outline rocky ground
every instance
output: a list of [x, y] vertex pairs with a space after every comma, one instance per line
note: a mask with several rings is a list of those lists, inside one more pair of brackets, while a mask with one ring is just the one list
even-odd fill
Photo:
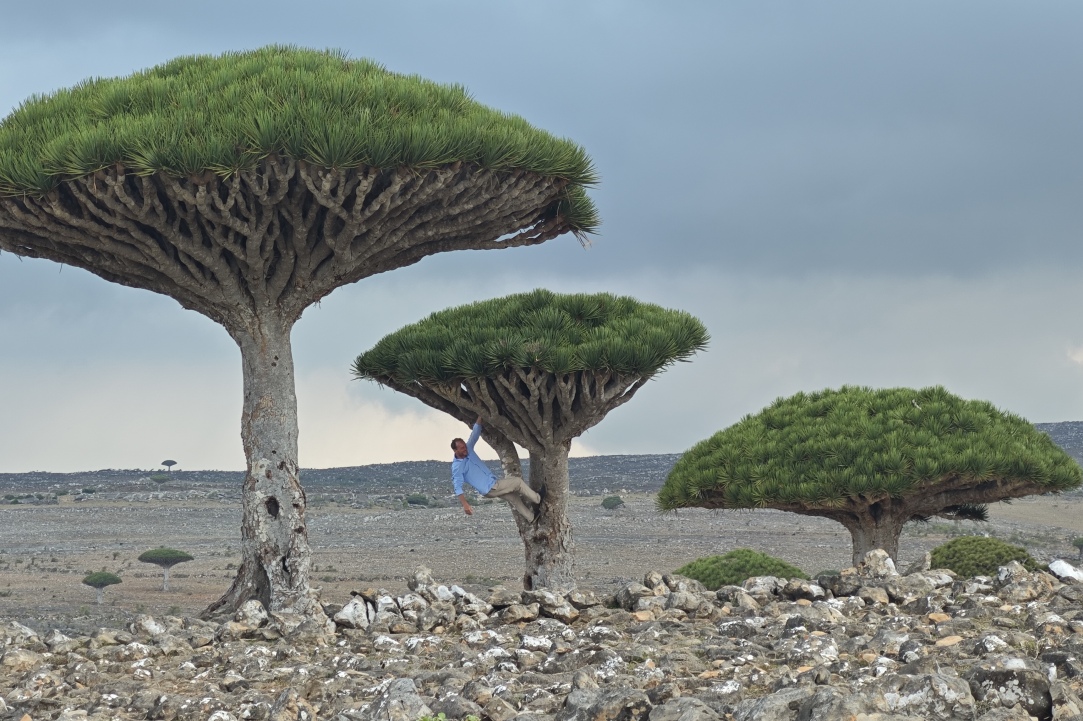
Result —
[[192, 721], [410, 721], [440, 713], [453, 720], [473, 716], [492, 721], [767, 721], [799, 719], [972, 720], [1083, 719], [1083, 574], [1061, 560], [1049, 572], [1030, 573], [1014, 562], [993, 578], [961, 579], [946, 571], [917, 570], [901, 576], [882, 552], [873, 552], [861, 566], [809, 582], [765, 577], [710, 592], [693, 580], [653, 572], [605, 597], [589, 592], [517, 592], [498, 585], [482, 596], [435, 580], [427, 568], [418, 568], [401, 595], [377, 587], [356, 588], [348, 604], [326, 608], [336, 623], [323, 625], [282, 614], [269, 615], [254, 601], [228, 621], [138, 615], [127, 626], [70, 636], [54, 630], [40, 633], [15, 622], [0, 622], [0, 719], [149, 719]]
[[[780, 557], [813, 574], [850, 565], [849, 536], [839, 524], [772, 511], [655, 513], [652, 494], [608, 486], [570, 500], [581, 594], [563, 600], [515, 592], [522, 569], [522, 549], [506, 506], [488, 503], [469, 519], [453, 507], [413, 507], [396, 498], [363, 500], [330, 487], [310, 495], [309, 527], [317, 582], [331, 614], [346, 612], [334, 634], [251, 611], [230, 622], [194, 620], [229, 585], [239, 560], [239, 505], [227, 491], [168, 484], [166, 488], [58, 496], [53, 503], [0, 505], [0, 719], [51, 718], [254, 719], [414, 719], [428, 713], [523, 721], [712, 721], [717, 718], [812, 719], [1027, 718], [1070, 718], [1079, 689], [1079, 655], [1083, 650], [1083, 587], [1038, 574], [966, 582], [938, 573], [899, 578], [877, 571], [857, 582], [824, 579], [824, 590], [763, 582], [714, 594], [662, 574], [702, 556], [748, 546]], [[985, 533], [1020, 544], [1043, 561], [1076, 557], [1069, 540], [1083, 534], [1083, 499], [1077, 492], [993, 506], [990, 524], [911, 524], [901, 540], [900, 565], [905, 567], [954, 534]], [[173, 568], [169, 592], [161, 591], [161, 572], [134, 559], [159, 544], [187, 550], [196, 560]], [[80, 579], [96, 569], [116, 572], [124, 581], [107, 589], [102, 606]], [[602, 494], [620, 492], [627, 504], [614, 512], [601, 508]], [[409, 573], [423, 564], [440, 583]]]

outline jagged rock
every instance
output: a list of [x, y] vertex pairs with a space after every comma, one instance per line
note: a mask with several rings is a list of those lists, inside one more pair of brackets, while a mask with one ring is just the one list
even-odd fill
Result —
[[1050, 694], [1050, 680], [1045, 670], [1032, 660], [1009, 656], [983, 660], [971, 668], [964, 676], [970, 686], [972, 695], [979, 701], [1006, 707], [1020, 705], [1031, 715], [1046, 719], [1052, 712], [1052, 702]]
[[615, 602], [622, 608], [626, 610], [631, 611], [635, 609], [636, 603], [639, 599], [651, 597], [655, 595], [652, 589], [642, 584], [633, 582], [626, 585], [619, 590], [615, 595]]
[[528, 606], [520, 604], [514, 604], [507, 607], [501, 612], [501, 618], [505, 624], [510, 624], [534, 621], [539, 617], [540, 609], [539, 605], [535, 603]]
[[505, 608], [512, 605], [521, 604], [522, 600], [522, 592], [509, 589], [503, 586], [496, 586], [490, 590], [490, 594], [486, 601], [492, 606], [498, 609]]
[[1062, 559], [1058, 559], [1051, 562], [1048, 566], [1051, 573], [1064, 583], [1083, 583], [1083, 571]]
[[1005, 708], [1001, 707], [992, 709], [980, 715], [976, 721], [1033, 721], [1034, 717], [1025, 711], [1022, 707], [1017, 705], [1010, 708]]
[[646, 694], [642, 690], [627, 688], [616, 688], [607, 690], [575, 689], [568, 694], [563, 706], [557, 715], [557, 721], [645, 721], [653, 707]]
[[437, 715], [444, 714], [447, 719], [464, 719], [468, 716], [475, 716], [480, 718], [483, 713], [483, 708], [476, 703], [461, 696], [456, 695], [442, 699], [438, 699], [429, 704], [433, 713]]
[[734, 721], [794, 721], [803, 704], [815, 693], [813, 688], [803, 686], [794, 688], [787, 688], [757, 699], [748, 699], [737, 704], [733, 712]]
[[415, 721], [423, 716], [432, 716], [433, 712], [420, 696], [413, 680], [409, 678], [398, 678], [390, 680], [362, 717], [367, 721]]
[[875, 549], [866, 553], [862, 560], [857, 567], [857, 573], [864, 578], [883, 579], [899, 575], [896, 569], [894, 562], [887, 552], [882, 549]]
[[0, 658], [0, 667], [7, 673], [20, 673], [31, 670], [38, 667], [44, 662], [44, 658], [40, 654], [27, 650], [15, 648], [7, 651]]
[[375, 614], [373, 610], [362, 597], [356, 596], [349, 601], [339, 612], [335, 614], [333, 619], [335, 623], [346, 628], [359, 629], [368, 628]]
[[[293, 688], [287, 688], [279, 696], [270, 710], [268, 721], [316, 721], [316, 712], [310, 703], [299, 695]], [[405, 721], [405, 719], [399, 720], [395, 721]]]
[[694, 697], [679, 697], [667, 701], [661, 705], [654, 707], [649, 714], [649, 721], [717, 721], [722, 718], [717, 712], [702, 701]]
[[781, 593], [785, 586], [786, 582], [774, 576], [763, 576], [761, 577], [749, 577], [741, 586], [745, 592], [761, 605], [769, 603], [777, 598]]
[[250, 628], [257, 628], [269, 623], [270, 617], [262, 603], [256, 600], [250, 600], [242, 604], [235, 614], [232, 620], [237, 623]]
[[1053, 708], [1052, 715], [1053, 721], [1078, 721], [1083, 718], [1083, 701], [1077, 693], [1066, 683], [1062, 681], [1055, 681], [1050, 686], [1050, 695]]
[[782, 590], [782, 595], [792, 600], [798, 600], [802, 599], [812, 601], [816, 601], [826, 599], [826, 593], [825, 589], [815, 583], [801, 579], [792, 579], [786, 583]]
[[596, 607], [602, 605], [602, 601], [593, 591], [574, 589], [567, 594], [567, 599], [576, 609], [581, 610]]
[[939, 673], [918, 675], [888, 674], [873, 683], [873, 704], [879, 712], [916, 716], [931, 721], [936, 720], [950, 721], [955, 719], [970, 718], [974, 716], [975, 702], [967, 682], [957, 677]]

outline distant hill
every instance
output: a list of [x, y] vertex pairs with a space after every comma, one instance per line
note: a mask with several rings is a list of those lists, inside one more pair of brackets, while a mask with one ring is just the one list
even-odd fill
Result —
[[1035, 423], [1035, 427], [1051, 436], [1056, 443], [1083, 465], [1083, 421], [1068, 421], [1053, 423]]
[[[150, 478], [162, 472], [136, 469], [108, 469], [73, 473], [0, 473], [0, 494], [39, 494], [54, 500], [57, 493], [85, 496], [98, 493], [108, 497], [147, 500], [153, 497], [238, 497], [244, 474], [238, 471], [174, 471], [167, 482], [159, 484]], [[301, 478], [311, 501], [318, 498], [336, 498], [344, 492], [351, 498], [364, 497], [378, 498], [423, 492], [436, 497], [451, 497], [449, 461], [436, 461], [415, 461], [321, 469], [302, 469]], [[617, 493], [656, 492], [681, 454], [592, 456], [568, 459], [572, 493], [582, 495]], [[1083, 421], [1034, 424], [1079, 462], [1083, 463]], [[490, 462], [490, 466], [499, 475], [499, 463]], [[528, 474], [529, 464], [524, 462], [524, 472]], [[26, 498], [23, 502], [35, 502], [36, 498]]]

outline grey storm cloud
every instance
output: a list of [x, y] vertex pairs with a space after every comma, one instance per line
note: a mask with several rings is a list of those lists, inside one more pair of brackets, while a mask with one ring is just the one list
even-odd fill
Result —
[[[1083, 419], [1083, 328], [1074, 316], [1083, 268], [1083, 96], [1074, 90], [1083, 67], [1083, 5], [1071, 3], [841, 3], [578, 2], [224, 3], [199, 1], [183, 4], [110, 2], [13, 5], [0, 25], [0, 114], [34, 93], [50, 92], [92, 76], [124, 75], [183, 54], [214, 53], [275, 43], [341, 48], [399, 71], [465, 85], [477, 99], [584, 145], [597, 164], [602, 183], [592, 192], [604, 218], [600, 234], [587, 250], [566, 236], [536, 248], [444, 255], [338, 291], [304, 316], [294, 335], [301, 409], [302, 465], [368, 463], [377, 444], [408, 457], [442, 457], [444, 442], [358, 436], [383, 432], [364, 418], [425, 418], [435, 436], [458, 430], [412, 401], [348, 379], [348, 362], [387, 332], [447, 305], [545, 285], [560, 290], [612, 290], [688, 310], [705, 320], [715, 340], [704, 357], [670, 370], [582, 440], [586, 452], [678, 451], [784, 393], [846, 383], [889, 385], [940, 383], [1041, 420]], [[91, 465], [147, 465], [185, 450], [193, 466], [238, 466], [239, 357], [225, 332], [170, 300], [109, 284], [81, 271], [0, 256], [0, 372], [21, 382], [0, 386], [0, 470], [69, 469]], [[101, 409], [104, 387], [114, 402]]]

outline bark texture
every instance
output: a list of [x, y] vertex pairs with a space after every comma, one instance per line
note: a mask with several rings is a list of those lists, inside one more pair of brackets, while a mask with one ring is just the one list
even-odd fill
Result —
[[271, 611], [291, 611], [325, 619], [309, 581], [310, 552], [305, 527], [305, 495], [298, 478], [296, 402], [289, 331], [305, 309], [338, 287], [448, 250], [502, 248], [540, 243], [570, 230], [559, 211], [566, 182], [526, 171], [490, 171], [462, 162], [424, 171], [405, 168], [326, 169], [297, 160], [273, 156], [224, 179], [210, 172], [186, 179], [162, 173], [135, 175], [118, 165], [85, 177], [66, 181], [44, 196], [0, 197], [0, 249], [22, 256], [42, 258], [83, 268], [113, 282], [164, 294], [223, 325], [241, 348], [244, 377], [242, 440], [248, 464], [243, 496], [242, 563], [233, 585], [207, 612], [234, 609], [248, 599], [259, 599]]
[[298, 444], [297, 405], [289, 327], [283, 320], [255, 323], [251, 330], [234, 334], [242, 354], [244, 394], [241, 431], [247, 464], [242, 496], [242, 559], [238, 573], [228, 591], [206, 610], [208, 615], [220, 609], [233, 609], [252, 597], [260, 600], [269, 611], [291, 611], [323, 620], [324, 615], [316, 594], [309, 586], [311, 555], [305, 520], [306, 499], [298, 474]]
[[545, 488], [547, 495], [539, 510], [539, 518], [530, 525], [514, 514], [525, 551], [524, 587], [528, 590], [547, 588], [565, 590], [574, 587], [572, 527], [567, 517], [569, 484], [568, 459], [572, 439], [597, 424], [612, 410], [627, 402], [653, 376], [636, 376], [587, 371], [557, 375], [536, 369], [510, 368], [495, 377], [464, 379], [456, 383], [421, 382], [404, 384], [391, 377], [378, 379], [382, 384], [414, 397], [467, 423], [472, 423], [479, 415], [484, 421], [483, 438], [497, 450], [506, 474], [521, 475], [519, 461], [513, 442], [523, 446], [530, 454], [530, 486], [535, 492]]
[[572, 527], [567, 515], [569, 485], [568, 464], [570, 441], [561, 448], [553, 449], [543, 455], [531, 454], [529, 485], [536, 491], [544, 487], [547, 494], [538, 510], [538, 516], [534, 523], [527, 523], [516, 514], [516, 519], [525, 553], [524, 589], [529, 590], [544, 588], [565, 591], [575, 587]]

